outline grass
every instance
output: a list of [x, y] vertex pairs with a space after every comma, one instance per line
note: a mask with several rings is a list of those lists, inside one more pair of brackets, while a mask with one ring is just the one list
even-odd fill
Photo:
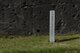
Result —
[[[68, 34], [66, 35], [56, 35], [56, 42], [52, 44], [52, 43], [49, 42], [49, 36], [48, 35], [46, 36], [33, 36], [23, 37], [19, 36], [21, 37], [7, 38], [2, 37], [4, 38], [0, 38], [0, 53], [80, 53], [80, 34], [74, 34], [76, 35]], [[79, 38], [76, 38], [77, 37]]]

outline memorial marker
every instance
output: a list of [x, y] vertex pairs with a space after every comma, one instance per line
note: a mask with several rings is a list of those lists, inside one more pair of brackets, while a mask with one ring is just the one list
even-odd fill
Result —
[[55, 11], [54, 10], [50, 10], [50, 33], [49, 31], [50, 35], [50, 43], [54, 43], [55, 41]]

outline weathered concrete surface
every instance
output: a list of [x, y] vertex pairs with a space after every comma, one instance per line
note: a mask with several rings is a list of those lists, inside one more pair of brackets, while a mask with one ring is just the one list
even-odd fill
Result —
[[80, 32], [80, 19], [79, 21], [80, 17], [80, 0], [0, 0], [0, 34], [12, 34], [25, 35], [40, 34], [49, 34], [49, 11], [51, 10], [55, 10], [56, 12], [56, 33], [61, 33], [76, 32]]

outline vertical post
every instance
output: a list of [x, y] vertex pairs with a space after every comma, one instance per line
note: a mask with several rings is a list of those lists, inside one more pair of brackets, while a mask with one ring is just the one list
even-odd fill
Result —
[[50, 43], [54, 43], [55, 41], [55, 11], [54, 10], [50, 10]]

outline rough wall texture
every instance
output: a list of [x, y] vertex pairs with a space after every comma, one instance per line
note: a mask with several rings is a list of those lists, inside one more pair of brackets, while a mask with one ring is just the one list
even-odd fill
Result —
[[60, 33], [75, 32], [80, 32], [80, 19], [79, 21], [80, 17], [80, 0], [0, 0], [0, 34], [16, 34], [20, 35], [18, 34], [23, 35], [23, 34], [25, 35], [40, 34], [48, 34], [49, 32], [49, 11], [51, 10], [55, 10], [56, 12], [56, 33]]

